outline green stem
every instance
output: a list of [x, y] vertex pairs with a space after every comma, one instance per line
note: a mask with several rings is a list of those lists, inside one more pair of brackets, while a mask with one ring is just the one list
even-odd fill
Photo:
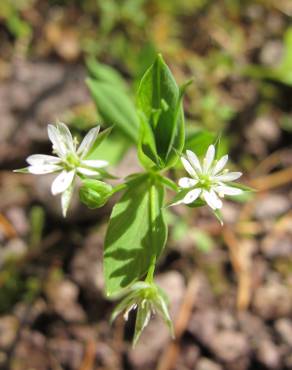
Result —
[[127, 186], [127, 184], [125, 183], [121, 183], [123, 184], [120, 184], [114, 187], [112, 191], [112, 195], [113, 194], [120, 191], [125, 189]]
[[180, 189], [179, 188], [176, 184], [175, 182], [170, 179], [159, 174], [158, 173], [157, 177], [161, 183], [167, 187], [168, 188], [176, 192]]
[[151, 284], [152, 283], [153, 283], [154, 274], [156, 265], [156, 256], [152, 256], [152, 258], [150, 266], [148, 271], [147, 274], [145, 281]]
[[[155, 184], [154, 186], [155, 176], [151, 181], [150, 187], [149, 190], [149, 208], [151, 231], [151, 242], [152, 246], [155, 244], [154, 239], [155, 235], [155, 231], [153, 227], [153, 226], [155, 222], [155, 209], [156, 205], [155, 198]], [[156, 253], [153, 253], [148, 271], [146, 278], [147, 283], [152, 283], [155, 269], [156, 261]]]

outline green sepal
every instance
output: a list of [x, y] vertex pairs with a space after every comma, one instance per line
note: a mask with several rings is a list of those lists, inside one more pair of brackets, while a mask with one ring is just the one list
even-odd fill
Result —
[[228, 185], [229, 186], [234, 187], [240, 189], [245, 192], [256, 192], [257, 190], [241, 183], [233, 182], [226, 182], [224, 183]]
[[222, 214], [220, 210], [221, 209], [215, 209], [217, 210], [213, 210], [214, 215], [215, 215], [219, 222], [220, 222], [221, 226], [223, 226], [224, 222]]
[[90, 91], [99, 113], [104, 121], [109, 124], [114, 125], [133, 142], [137, 142], [138, 138], [139, 119], [134, 105], [130, 97], [125, 92], [125, 91], [118, 88], [110, 83], [96, 80], [91, 78], [87, 78], [86, 83]]
[[127, 294], [115, 308], [111, 316], [111, 321], [112, 323], [122, 312], [126, 321], [131, 310], [137, 310], [136, 316], [135, 327], [133, 339], [133, 348], [136, 345], [143, 331], [149, 322], [152, 314], [159, 314], [167, 325], [172, 337], [174, 337], [174, 331], [172, 322], [168, 310], [168, 298], [163, 290], [155, 284], [144, 281], [138, 281], [128, 288], [125, 294]]
[[180, 189], [176, 195], [175, 193], [175, 195], [170, 202], [169, 202], [164, 206], [167, 207], [173, 206], [175, 205], [184, 198], [186, 194], [191, 190], [187, 189]]
[[144, 304], [139, 305], [137, 311], [136, 319], [135, 324], [135, 328], [133, 340], [132, 346], [135, 347], [143, 331], [149, 323], [152, 314], [151, 307], [150, 303], [149, 302], [145, 300]]
[[[187, 194], [188, 193], [194, 189], [195, 188], [189, 188], [185, 189], [180, 189], [178, 192], [171, 201], [166, 206], [166, 207], [173, 206], [184, 198]], [[197, 198], [194, 202], [189, 204], [184, 204], [187, 206], [192, 208], [204, 206], [206, 205], [206, 202], [200, 198]]]
[[24, 174], [29, 173], [28, 167], [26, 167], [22, 168], [13, 170], [13, 172], [18, 173], [26, 173]]
[[63, 217], [65, 218], [67, 214], [68, 208], [69, 208], [73, 193], [74, 188], [72, 183], [61, 195], [61, 204]]
[[92, 146], [87, 154], [84, 159], [88, 159], [90, 156], [92, 160], [93, 159], [94, 159], [93, 153], [99, 146], [107, 137], [111, 132], [112, 131], [112, 127], [108, 127], [108, 128], [104, 130], [100, 133], [98, 134], [96, 139]]

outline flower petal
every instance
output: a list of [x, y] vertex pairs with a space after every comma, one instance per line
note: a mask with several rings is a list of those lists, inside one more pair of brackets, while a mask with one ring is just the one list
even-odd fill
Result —
[[215, 153], [215, 149], [214, 145], [210, 145], [207, 150], [206, 155], [204, 159], [203, 170], [204, 173], [208, 173], [209, 170], [213, 161], [214, 161]]
[[232, 181], [236, 180], [243, 175], [242, 174], [241, 172], [230, 172], [228, 173], [216, 176], [214, 176], [214, 180], [219, 181]]
[[98, 126], [93, 128], [86, 134], [86, 135], [82, 141], [77, 151], [77, 154], [81, 156], [81, 158], [84, 158], [87, 154], [91, 148], [95, 141], [99, 132], [100, 128], [100, 126]]
[[83, 175], [88, 176], [98, 176], [99, 174], [100, 173], [96, 170], [90, 169], [83, 167], [78, 167], [77, 170], [77, 172]]
[[188, 188], [192, 187], [196, 185], [198, 181], [197, 180], [185, 177], [184, 177], [179, 180], [178, 185], [182, 188]]
[[183, 199], [183, 203], [185, 204], [189, 204], [194, 202], [199, 196], [201, 192], [201, 189], [199, 188], [192, 190], [186, 194], [186, 195]]
[[207, 204], [214, 210], [216, 209], [220, 209], [222, 206], [222, 201], [221, 201], [213, 190], [208, 191], [204, 190], [206, 191], [203, 191], [203, 197]]
[[60, 161], [62, 160], [58, 157], [48, 155], [36, 154], [34, 155], [30, 155], [26, 160], [28, 163], [29, 164], [33, 166], [36, 165], [55, 164], [62, 162]]
[[213, 168], [212, 170], [212, 174], [215, 175], [219, 173], [221, 171], [222, 171], [226, 164], [228, 160], [228, 155], [224, 155], [224, 156], [220, 158], [220, 159]]
[[193, 152], [189, 150], [187, 150], [186, 153], [189, 161], [193, 167], [194, 169], [200, 173], [202, 172], [202, 168], [199, 160], [196, 154]]
[[66, 171], [62, 171], [55, 179], [52, 184], [51, 189], [53, 195], [59, 194], [64, 192], [71, 184], [75, 175], [75, 170], [73, 170], [68, 172]]
[[54, 125], [49, 124], [48, 127], [48, 134], [49, 138], [53, 145], [53, 148], [58, 155], [58, 156], [62, 158], [66, 156], [67, 152], [67, 148], [64, 142], [62, 137], [57, 129]]
[[36, 175], [47, 174], [59, 171], [63, 168], [57, 165], [46, 164], [44, 165], [32, 165], [27, 168], [30, 173]]
[[234, 187], [223, 185], [215, 187], [215, 191], [220, 195], [218, 196], [223, 197], [225, 195], [239, 195], [243, 193], [243, 191], [241, 189]]
[[103, 160], [83, 160], [82, 163], [83, 164], [86, 166], [94, 168], [102, 168], [108, 166], [109, 163], [107, 161]]
[[64, 123], [60, 122], [59, 121], [56, 125], [58, 131], [61, 138], [67, 149], [67, 150], [71, 151], [75, 151], [75, 145], [73, 139], [73, 138], [69, 129]]
[[191, 165], [187, 159], [183, 157], [181, 157], [181, 160], [183, 165], [185, 169], [192, 177], [197, 178], [197, 175], [195, 170]]

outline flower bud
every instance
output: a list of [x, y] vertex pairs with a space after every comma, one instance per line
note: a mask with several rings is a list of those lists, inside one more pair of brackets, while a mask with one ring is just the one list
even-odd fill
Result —
[[83, 181], [83, 185], [79, 191], [79, 195], [81, 202], [85, 204], [88, 207], [92, 209], [102, 207], [108, 200], [112, 194], [112, 186], [104, 182], [92, 179], [87, 179]]

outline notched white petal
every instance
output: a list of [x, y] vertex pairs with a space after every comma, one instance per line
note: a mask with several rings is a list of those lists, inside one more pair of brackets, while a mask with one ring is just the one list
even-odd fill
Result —
[[26, 159], [27, 163], [33, 166], [36, 165], [55, 164], [62, 162], [60, 161], [62, 160], [58, 157], [48, 155], [38, 154], [33, 154], [35, 155], [31, 155]]
[[67, 152], [67, 149], [63, 142], [62, 137], [57, 129], [54, 125], [49, 124], [48, 127], [48, 134], [49, 138], [53, 145], [53, 148], [58, 155], [59, 156], [62, 158], [66, 156]]
[[197, 175], [195, 170], [191, 165], [187, 159], [183, 157], [181, 157], [181, 160], [183, 165], [185, 169], [192, 177], [197, 178]]
[[185, 177], [184, 177], [179, 180], [178, 185], [182, 188], [188, 188], [192, 187], [196, 185], [198, 181], [197, 180]]
[[206, 155], [204, 159], [203, 168], [203, 172], [206, 173], [208, 172], [215, 157], [215, 149], [214, 145], [210, 145], [207, 150]]
[[236, 180], [242, 176], [242, 173], [240, 172], [230, 172], [228, 173], [216, 176], [214, 176], [214, 179], [217, 181], [232, 181]]
[[81, 158], [84, 158], [88, 153], [95, 141], [98, 135], [100, 129], [100, 125], [96, 127], [92, 128], [87, 134], [82, 141], [77, 151], [77, 154], [81, 156]]
[[86, 166], [94, 168], [103, 168], [107, 166], [108, 166], [109, 163], [107, 161], [103, 160], [83, 160], [82, 163], [83, 164]]
[[55, 165], [45, 164], [47, 165], [32, 165], [27, 168], [29, 172], [29, 173], [37, 175], [47, 174], [60, 171], [63, 168], [59, 167], [61, 166]]
[[221, 197], [225, 195], [230, 195], [230, 196], [234, 195], [239, 195], [243, 193], [243, 191], [241, 189], [234, 187], [222, 185], [215, 188], [216, 191]]
[[196, 189], [192, 190], [186, 194], [186, 195], [183, 199], [183, 203], [186, 204], [190, 204], [194, 202], [199, 196], [201, 192], [201, 189]]
[[219, 161], [217, 162], [212, 170], [212, 174], [215, 175], [219, 173], [221, 171], [222, 171], [226, 164], [228, 160], [228, 155], [223, 155], [225, 156], [221, 157]]
[[202, 172], [202, 168], [199, 160], [196, 154], [189, 150], [187, 150], [186, 153], [189, 161], [195, 170], [199, 172], [200, 173]]
[[221, 201], [213, 190], [209, 190], [211, 191], [204, 191], [203, 193], [203, 197], [206, 202], [213, 210], [220, 209], [222, 206], [222, 201]]
[[52, 184], [51, 189], [52, 194], [55, 195], [62, 193], [70, 186], [73, 180], [75, 174], [75, 170], [73, 170], [68, 172], [66, 171], [62, 171], [55, 179]]
[[58, 122], [56, 125], [57, 129], [59, 133], [60, 140], [62, 140], [62, 141], [67, 149], [67, 150], [71, 151], [75, 151], [75, 147], [71, 133], [69, 129], [66, 124], [62, 123], [63, 122]]
[[77, 172], [83, 175], [88, 176], [98, 176], [99, 174], [100, 173], [96, 170], [90, 169], [83, 167], [78, 167], [77, 170]]

